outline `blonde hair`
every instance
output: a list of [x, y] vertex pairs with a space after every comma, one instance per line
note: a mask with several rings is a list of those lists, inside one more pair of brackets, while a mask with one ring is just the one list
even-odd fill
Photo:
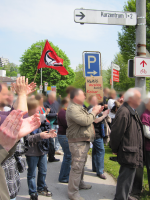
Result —
[[111, 95], [117, 92], [113, 89], [110, 89], [109, 96], [109, 97], [113, 96]]
[[39, 102], [35, 99], [33, 99], [29, 98], [27, 101], [27, 106], [29, 111], [33, 109], [35, 109], [39, 106]]

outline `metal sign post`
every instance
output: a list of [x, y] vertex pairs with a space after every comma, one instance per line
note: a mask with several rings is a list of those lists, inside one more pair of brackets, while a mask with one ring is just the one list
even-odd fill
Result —
[[111, 84], [112, 82], [111, 87], [113, 90], [113, 63], [111, 61]]
[[[146, 0], [136, 0], [136, 5], [137, 19], [136, 36], [136, 52], [137, 56], [146, 57]], [[143, 73], [143, 77], [136, 77], [135, 80], [135, 86], [138, 87], [142, 88], [142, 96], [144, 96], [146, 91], [146, 79], [144, 74]]]

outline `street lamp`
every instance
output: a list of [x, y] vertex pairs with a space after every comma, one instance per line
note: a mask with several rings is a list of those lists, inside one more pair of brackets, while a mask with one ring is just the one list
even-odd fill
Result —
[[[41, 56], [42, 54], [42, 46], [38, 45], [36, 45], [37, 48], [41, 48]], [[42, 67], [41, 69], [41, 86], [42, 88]], [[42, 93], [42, 89], [41, 88], [41, 93]]]

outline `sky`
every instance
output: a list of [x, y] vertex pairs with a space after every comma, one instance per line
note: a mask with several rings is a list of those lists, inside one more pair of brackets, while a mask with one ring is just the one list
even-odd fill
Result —
[[20, 58], [23, 54], [32, 44], [38, 41], [47, 39], [60, 48], [66, 53], [69, 58], [71, 62], [70, 67], [75, 70], [77, 65], [82, 63], [82, 51], [97, 51], [101, 52], [102, 63], [103, 65], [103, 69], [107, 69], [113, 59], [115, 54], [119, 52], [119, 49], [117, 41], [118, 37], [118, 34], [121, 30], [122, 26], [111, 25], [91, 24], [87, 24], [81, 25], [74, 22], [74, 10], [78, 8], [90, 9], [103, 10], [118, 11], [122, 11], [126, 0], [52, 0], [4, 0], [0, 0], [0, 57], [8, 58], [10, 62], [12, 62], [18, 65], [20, 64]]

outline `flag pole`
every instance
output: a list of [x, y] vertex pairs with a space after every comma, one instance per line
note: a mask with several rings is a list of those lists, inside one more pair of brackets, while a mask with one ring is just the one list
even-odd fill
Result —
[[34, 83], [37, 75], [38, 69], [37, 69], [34, 79]]

